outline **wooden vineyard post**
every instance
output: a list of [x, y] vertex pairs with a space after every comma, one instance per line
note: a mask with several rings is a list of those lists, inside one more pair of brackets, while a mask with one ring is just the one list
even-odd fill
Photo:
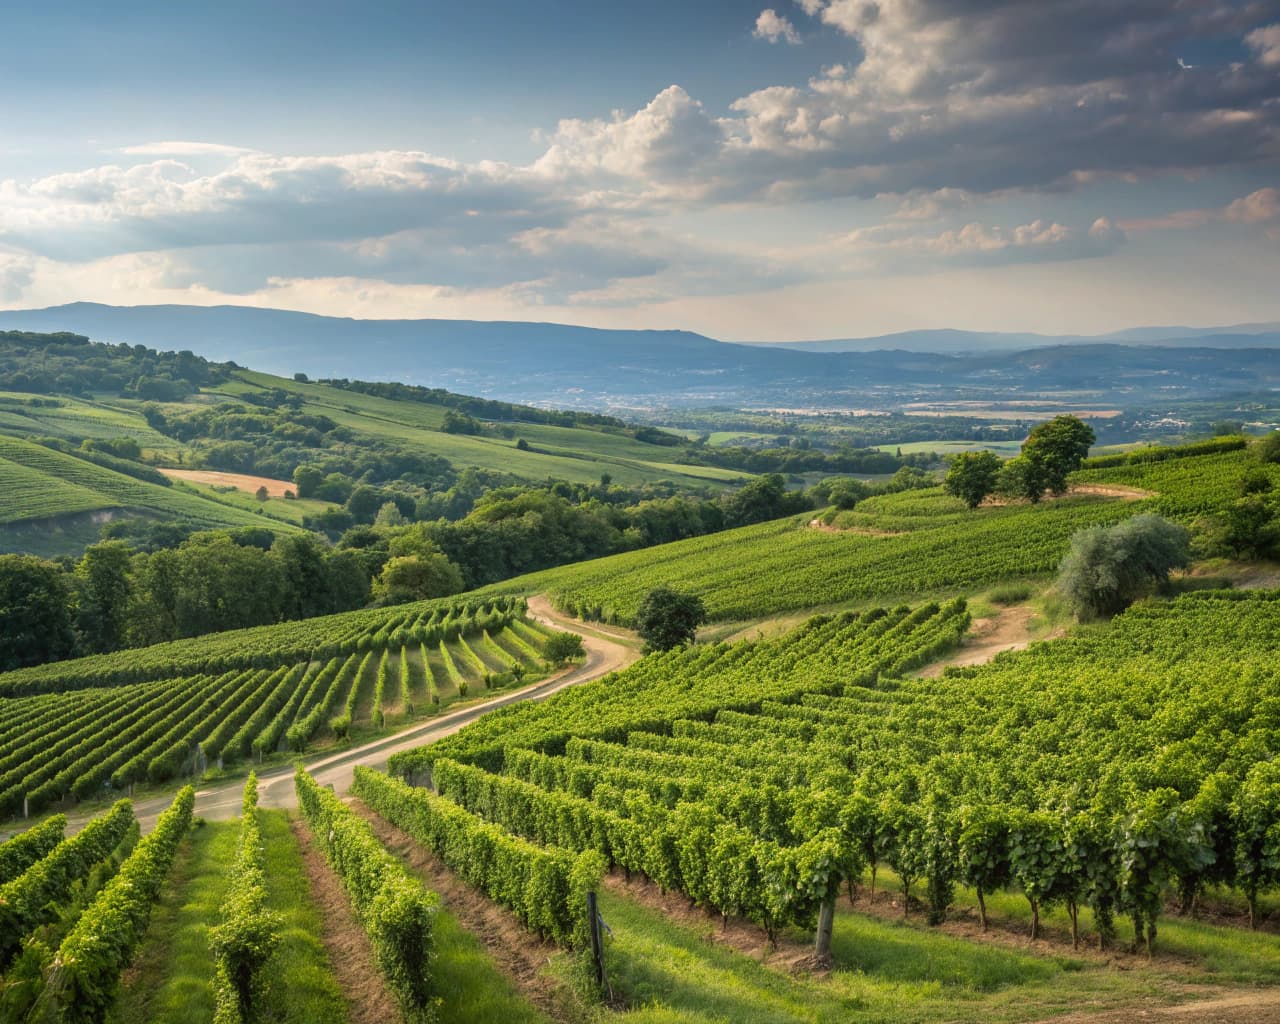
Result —
[[598, 986], [603, 991], [606, 984], [603, 956], [603, 945], [601, 931], [601, 924], [597, 906], [597, 893], [589, 890], [586, 895], [587, 911], [593, 963]]
[[822, 959], [829, 958], [831, 945], [835, 904], [835, 897], [828, 897], [820, 905], [815, 944], [815, 956]]

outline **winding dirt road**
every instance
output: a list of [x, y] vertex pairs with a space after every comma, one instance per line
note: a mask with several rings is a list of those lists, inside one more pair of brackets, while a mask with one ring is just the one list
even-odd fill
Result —
[[[587, 682], [624, 668], [639, 658], [640, 651], [557, 613], [544, 597], [530, 600], [530, 617], [553, 628], [580, 633], [587, 655], [583, 662], [537, 684], [414, 725], [398, 733], [305, 762], [306, 768], [321, 785], [332, 784], [339, 793], [350, 787], [355, 765], [384, 768], [389, 757], [396, 752], [422, 746], [454, 733], [486, 713], [518, 702], [542, 700], [565, 688]], [[238, 781], [196, 790], [195, 814], [210, 820], [227, 820], [240, 815], [243, 782]], [[259, 771], [259, 803], [265, 808], [292, 808], [296, 806], [292, 766], [280, 766]], [[172, 795], [143, 798], [134, 802], [135, 814], [144, 832], [151, 830], [157, 817], [172, 803]], [[70, 815], [70, 830], [80, 828], [92, 815]]]

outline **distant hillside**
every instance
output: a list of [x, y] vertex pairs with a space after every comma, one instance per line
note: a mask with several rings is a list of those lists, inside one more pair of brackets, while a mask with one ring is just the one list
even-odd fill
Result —
[[[726, 405], [792, 408], [902, 408], [943, 394], [952, 402], [1017, 401], [1086, 388], [1081, 401], [1115, 406], [1205, 398], [1280, 385], [1279, 328], [1271, 323], [1190, 331], [1172, 326], [1124, 332], [1124, 338], [1088, 338], [925, 330], [867, 339], [774, 345], [725, 343], [685, 331], [616, 331], [543, 323], [424, 320], [351, 320], [271, 309], [179, 306], [121, 307], [79, 303], [50, 309], [0, 312], [0, 328], [77, 332], [95, 339], [182, 350], [283, 375], [399, 381], [519, 402], [580, 409]], [[1052, 357], [1027, 356], [1053, 349]]]
[[1223, 327], [1195, 328], [1171, 326], [1134, 328], [1097, 336], [965, 331], [953, 329], [918, 330], [869, 337], [796, 342], [770, 343], [769, 347], [814, 353], [838, 353], [867, 352], [890, 349], [917, 352], [964, 355], [1066, 345], [1111, 343], [1165, 347], [1236, 348], [1280, 348], [1280, 323], [1259, 323]]

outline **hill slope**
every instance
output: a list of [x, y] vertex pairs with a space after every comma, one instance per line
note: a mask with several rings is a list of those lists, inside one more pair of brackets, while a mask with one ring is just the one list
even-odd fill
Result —
[[[175, 306], [119, 307], [80, 303], [47, 309], [0, 312], [0, 328], [76, 331], [100, 339], [190, 350], [281, 374], [399, 380], [519, 401], [583, 407], [755, 403], [792, 407], [897, 407], [943, 388], [951, 399], [1015, 399], [1066, 388], [1089, 390], [1089, 400], [1123, 404], [1223, 394], [1280, 383], [1274, 355], [1280, 336], [1273, 325], [1202, 330], [1188, 335], [1175, 327], [1127, 332], [1123, 337], [1086, 339], [928, 331], [868, 339], [781, 346], [724, 343], [686, 331], [601, 330], [561, 324], [432, 320], [351, 320], [273, 309]], [[1047, 345], [1060, 347], [1051, 365], [1041, 366], [1034, 355]]]

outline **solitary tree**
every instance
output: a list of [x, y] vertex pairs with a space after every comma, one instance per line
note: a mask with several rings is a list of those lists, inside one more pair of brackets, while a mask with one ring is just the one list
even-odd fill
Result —
[[255, 495], [256, 499], [260, 502], [266, 502], [269, 497], [269, 493], [268, 488], [264, 485], [262, 485], [256, 490]]
[[1039, 461], [1043, 466], [1048, 488], [1055, 493], [1060, 493], [1066, 489], [1067, 476], [1079, 467], [1097, 438], [1093, 429], [1073, 415], [1060, 415], [1033, 428], [1022, 448], [1023, 455]]
[[1000, 459], [991, 451], [963, 452], [953, 460], [944, 482], [946, 492], [965, 502], [969, 509], [976, 508], [995, 488], [1001, 465]]
[[1185, 528], [1154, 514], [1144, 514], [1110, 528], [1094, 527], [1079, 531], [1072, 538], [1070, 551], [1060, 565], [1058, 585], [1080, 619], [1094, 618], [1118, 613], [1156, 584], [1167, 580], [1171, 569], [1186, 566], [1190, 559], [1189, 533]]
[[1264, 463], [1280, 463], [1280, 430], [1276, 430], [1264, 436], [1255, 443], [1254, 450], [1259, 459]]
[[1038, 502], [1046, 489], [1058, 495], [1067, 489], [1067, 476], [1079, 467], [1096, 438], [1093, 429], [1075, 416], [1061, 415], [1032, 429], [1022, 447], [1020, 456], [1006, 463], [1001, 473], [998, 489], [1003, 493]]
[[648, 593], [638, 609], [635, 621], [637, 631], [644, 641], [646, 651], [664, 651], [693, 642], [698, 627], [706, 620], [706, 611], [702, 600], [696, 595], [681, 593], [667, 587], [658, 587]]
[[544, 647], [543, 653], [548, 663], [554, 666], [562, 665], [570, 661], [584, 656], [585, 652], [582, 637], [574, 633], [562, 632], [556, 632], [549, 637]]

